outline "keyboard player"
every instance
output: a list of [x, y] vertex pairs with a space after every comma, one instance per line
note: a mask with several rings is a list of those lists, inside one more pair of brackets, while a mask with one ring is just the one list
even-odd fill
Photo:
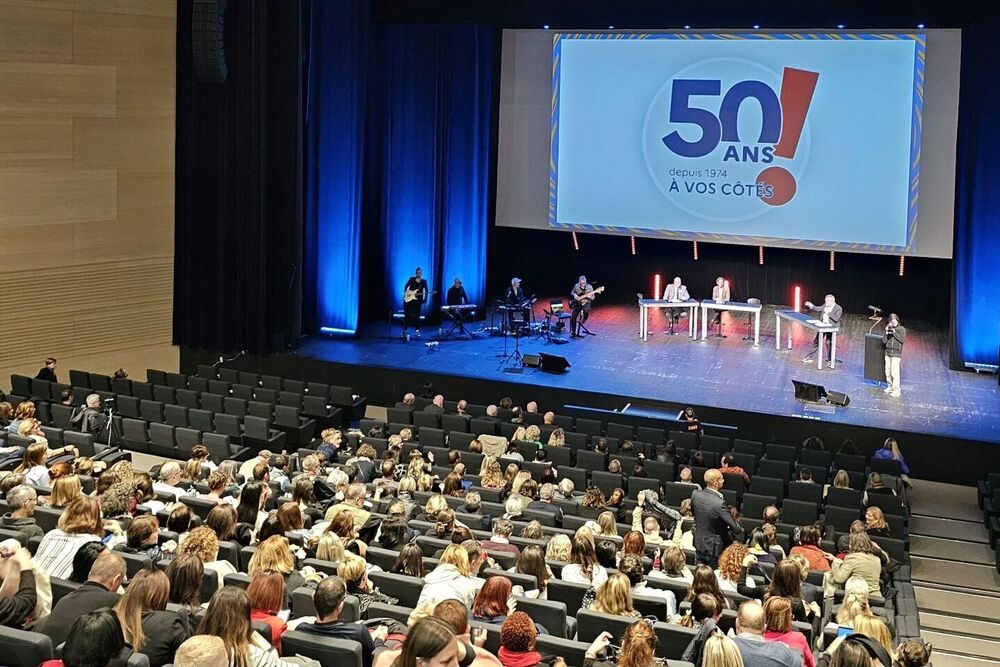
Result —
[[456, 277], [451, 287], [447, 290], [446, 297], [446, 303], [449, 307], [447, 311], [449, 316], [454, 321], [453, 329], [457, 328], [463, 333], [467, 333], [464, 326], [464, 322], [466, 321], [467, 313], [471, 313], [471, 309], [461, 308], [450, 308], [453, 306], [463, 306], [468, 305], [468, 297], [460, 278]]

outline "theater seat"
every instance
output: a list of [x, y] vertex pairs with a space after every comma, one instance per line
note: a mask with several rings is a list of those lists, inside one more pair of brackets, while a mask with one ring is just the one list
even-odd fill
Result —
[[6, 667], [38, 667], [41, 663], [52, 659], [54, 654], [51, 639], [43, 634], [31, 632], [0, 626], [0, 652], [4, 657], [3, 662]]
[[288, 631], [282, 637], [282, 650], [285, 655], [294, 655], [299, 654], [313, 659], [319, 662], [322, 667], [362, 667], [362, 652], [361, 645], [356, 642], [320, 636], [297, 631]]

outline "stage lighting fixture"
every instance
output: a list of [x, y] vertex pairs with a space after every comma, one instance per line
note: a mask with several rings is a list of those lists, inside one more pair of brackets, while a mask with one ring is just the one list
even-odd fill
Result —
[[756, 30], [758, 30], [760, 29], [760, 25], [758, 24], [756, 24], [752, 27]]
[[845, 25], [843, 24], [838, 24], [837, 27], [838, 29], [843, 30], [845, 27]]
[[630, 236], [630, 241], [631, 255], [634, 256], [636, 255], [636, 241], [635, 236]]
[[693, 241], [693, 258], [696, 262], [699, 258], [698, 247], [698, 241]]
[[573, 231], [572, 233], [571, 231], [573, 245], [575, 251], [579, 251], [579, 245], [577, 235], [575, 231]]
[[654, 279], [654, 292], [653, 299], [660, 299], [661, 278], [660, 274], [655, 274]]
[[614, 30], [615, 28], [615, 26], [613, 25], [609, 25], [608, 28], [610, 30]]
[[543, 27], [544, 30], [549, 30], [550, 28], [549, 24], [544, 24]]
[[900, 255], [899, 262], [899, 276], [902, 277], [904, 276], [905, 268], [905, 255]]
[[923, 29], [925, 28], [925, 24], [923, 23], [921, 23], [917, 25], [917, 28], [922, 30]]
[[798, 286], [794, 286], [794, 311], [801, 311], [801, 288]]
[[691, 26], [689, 25], [685, 25], [684, 28], [686, 30], [690, 30], [691, 28]]
[[830, 251], [829, 256], [829, 270], [831, 271], [835, 271], [835, 251]]

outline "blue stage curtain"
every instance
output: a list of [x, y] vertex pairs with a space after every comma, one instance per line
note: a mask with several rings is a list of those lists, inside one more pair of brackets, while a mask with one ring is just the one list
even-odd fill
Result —
[[996, 68], [995, 36], [990, 30], [963, 30], [959, 124], [958, 131], [956, 206], [954, 252], [953, 340], [951, 360], [953, 368], [962, 368], [966, 363], [997, 364], [1000, 360], [1000, 294], [997, 289], [1000, 279], [1000, 135], [997, 111], [1000, 107], [1000, 68]]
[[432, 289], [440, 292], [425, 313], [432, 313], [455, 277], [461, 277], [471, 302], [483, 304], [490, 193], [492, 119], [495, 83], [494, 30], [480, 27], [381, 26], [373, 28], [369, 90], [368, 176], [375, 181], [366, 186], [373, 226], [369, 237], [380, 246], [377, 264], [385, 274], [384, 305], [389, 311], [399, 309], [403, 284], [417, 266], [421, 267]]
[[310, 11], [304, 16], [306, 82], [305, 101], [305, 214], [306, 224], [304, 300], [308, 327], [322, 332], [354, 334], [358, 328], [361, 270], [362, 192], [370, 6], [366, 0], [318, 0], [308, 5]]

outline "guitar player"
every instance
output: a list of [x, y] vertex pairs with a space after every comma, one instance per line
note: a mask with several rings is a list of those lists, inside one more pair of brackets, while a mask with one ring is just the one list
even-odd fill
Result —
[[414, 327], [416, 336], [420, 337], [420, 316], [422, 308], [428, 294], [428, 285], [426, 280], [422, 278], [422, 269], [417, 267], [414, 275], [408, 279], [404, 287], [403, 308], [404, 318], [402, 336], [404, 340], [408, 340], [408, 330], [410, 326]]
[[603, 287], [596, 290], [589, 284], [585, 275], [581, 275], [576, 283], [571, 290], [571, 337], [575, 338], [582, 337], [579, 332], [581, 327], [586, 330], [583, 326], [589, 317], [592, 303], [597, 294], [603, 291]]

